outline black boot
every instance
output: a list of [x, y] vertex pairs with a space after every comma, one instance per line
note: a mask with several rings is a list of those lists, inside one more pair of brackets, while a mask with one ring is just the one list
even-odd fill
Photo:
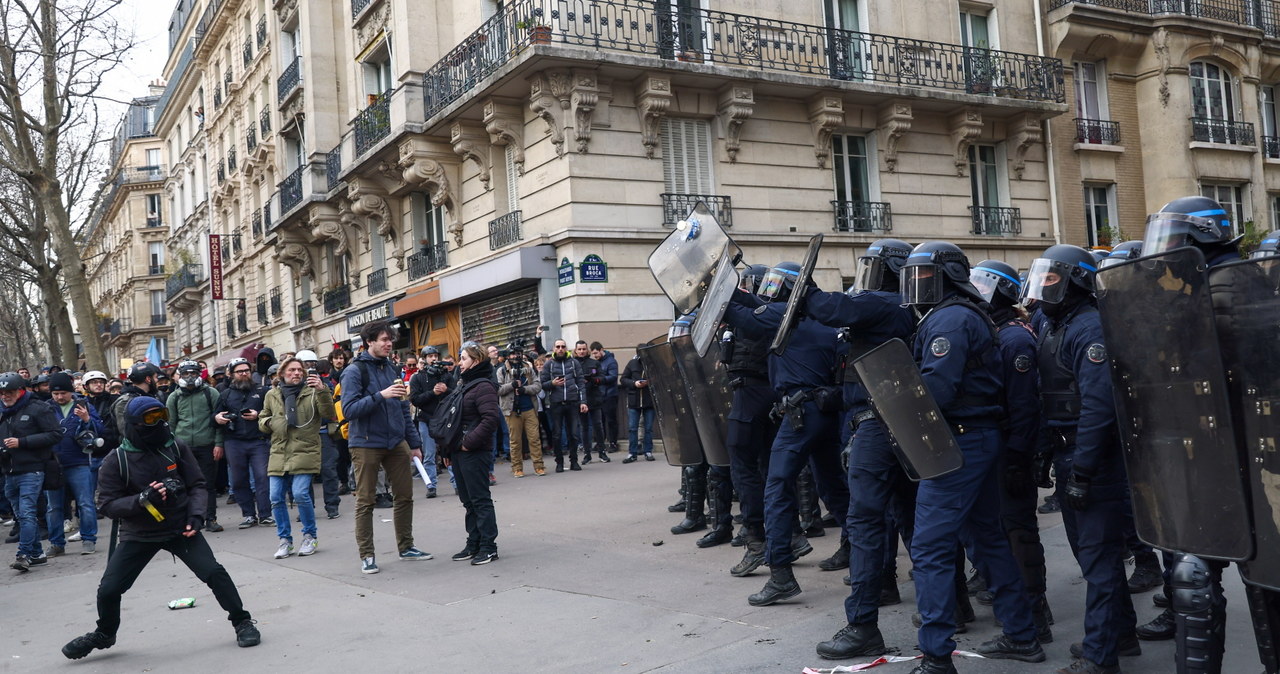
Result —
[[821, 571], [830, 571], [841, 570], [849, 568], [850, 562], [850, 545], [847, 539], [842, 538], [839, 547], [832, 556], [820, 562], [818, 566]]
[[798, 559], [812, 552], [813, 548], [803, 533], [798, 532], [793, 534], [792, 539], [792, 553], [794, 558]]
[[871, 656], [884, 654], [887, 650], [884, 644], [883, 638], [876, 623], [869, 623], [858, 625], [850, 623], [840, 630], [828, 641], [821, 642], [816, 646], [816, 651], [819, 656], [826, 659], [846, 659], [861, 656]]
[[667, 508], [669, 512], [684, 512], [686, 509], [686, 502], [685, 498], [687, 491], [688, 477], [683, 467], [681, 470], [681, 485], [678, 491], [680, 498], [676, 503]]
[[1042, 644], [1047, 644], [1053, 642], [1053, 636], [1051, 627], [1053, 620], [1052, 615], [1045, 597], [1041, 595], [1033, 602], [1032, 609], [1033, 622], [1037, 632], [1037, 640]]
[[762, 532], [747, 531], [744, 556], [740, 562], [730, 569], [730, 574], [736, 577], [742, 577], [750, 574], [765, 562], [765, 541]]
[[761, 591], [748, 597], [748, 603], [753, 606], [768, 606], [780, 601], [794, 597], [801, 593], [801, 589], [795, 578], [790, 564], [772, 566], [770, 578]]
[[739, 528], [735, 536], [731, 539], [730, 543], [732, 547], [743, 547], [746, 543], [746, 527], [739, 527]]
[[959, 674], [953, 663], [950, 655], [940, 657], [936, 657], [925, 655], [918, 665], [911, 670], [909, 674]]
[[902, 602], [898, 585], [898, 581], [896, 570], [890, 570], [886, 569], [881, 576], [881, 588], [879, 602], [879, 606], [887, 606], [896, 605]]
[[733, 532], [731, 526], [716, 526], [696, 542], [697, 547], [702, 548], [708, 548], [724, 544], [730, 542], [733, 538]]
[[1172, 608], [1167, 608], [1151, 621], [1135, 628], [1139, 639], [1153, 641], [1174, 639], [1176, 629], [1176, 621]]
[[985, 657], [1000, 659], [1010, 659], [1033, 663], [1044, 662], [1047, 658], [1038, 640], [1033, 639], [1026, 642], [1017, 642], [1006, 634], [1000, 634], [993, 639], [977, 646], [974, 650]]
[[683, 534], [701, 530], [707, 528], [707, 522], [704, 513], [704, 504], [706, 497], [706, 490], [705, 471], [702, 466], [687, 466], [682, 470], [688, 474], [685, 497], [686, 504], [685, 517], [680, 523], [670, 529], [673, 534]]

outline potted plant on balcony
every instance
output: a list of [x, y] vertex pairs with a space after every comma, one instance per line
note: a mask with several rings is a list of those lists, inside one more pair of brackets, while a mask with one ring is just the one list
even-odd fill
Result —
[[525, 30], [529, 32], [531, 44], [550, 44], [552, 41], [552, 29], [550, 25], [539, 23], [531, 19], [525, 19], [517, 22], [516, 27], [521, 30]]
[[997, 60], [988, 48], [988, 44], [985, 40], [979, 42], [978, 46], [973, 48], [968, 47], [964, 48], [964, 58], [966, 67], [967, 89], [969, 93], [986, 94], [992, 93], [997, 71]]

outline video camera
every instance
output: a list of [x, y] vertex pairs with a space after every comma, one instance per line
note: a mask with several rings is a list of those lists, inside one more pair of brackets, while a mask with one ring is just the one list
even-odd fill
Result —
[[439, 379], [445, 376], [448, 372], [448, 368], [452, 368], [455, 364], [451, 361], [443, 360], [439, 360], [428, 364], [421, 370], [426, 372], [428, 376]]

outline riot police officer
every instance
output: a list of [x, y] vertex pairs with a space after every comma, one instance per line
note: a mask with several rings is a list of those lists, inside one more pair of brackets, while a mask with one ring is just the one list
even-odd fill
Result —
[[984, 656], [1042, 663], [1046, 657], [1037, 639], [1028, 597], [1007, 540], [1000, 528], [996, 463], [1001, 447], [1001, 368], [995, 327], [982, 305], [982, 297], [970, 282], [970, 263], [960, 248], [948, 242], [932, 241], [917, 245], [902, 268], [901, 287], [902, 302], [923, 313], [911, 346], [923, 380], [952, 429], [965, 461], [960, 469], [920, 483], [917, 495], [916, 526], [910, 546], [920, 615], [919, 646], [925, 657], [911, 674], [948, 674], [956, 672], [950, 656], [955, 649], [956, 564], [962, 528], [969, 531], [975, 565], [989, 583], [995, 615], [1003, 624], [1003, 634], [975, 649]]
[[[816, 650], [819, 656], [833, 660], [887, 652], [877, 623], [885, 555], [889, 535], [886, 516], [895, 493], [911, 492], [912, 486], [898, 460], [889, 437], [871, 409], [868, 394], [849, 364], [871, 349], [893, 338], [908, 339], [915, 327], [915, 316], [900, 303], [899, 272], [911, 252], [911, 245], [898, 239], [883, 239], [872, 243], [858, 260], [854, 284], [849, 293], [811, 291], [805, 299], [805, 314], [824, 325], [844, 328], [848, 350], [843, 371], [844, 402], [854, 434], [850, 443], [847, 474], [850, 490], [850, 506], [848, 510], [850, 593], [845, 600], [846, 624], [831, 640], [819, 643]], [[909, 526], [903, 539], [910, 541]]]
[[1102, 269], [1138, 258], [1142, 255], [1142, 240], [1130, 240], [1118, 244], [1113, 248], [1108, 256], [1099, 263], [1099, 269]]
[[1116, 412], [1106, 348], [1094, 295], [1095, 258], [1082, 248], [1065, 244], [1052, 246], [1032, 263], [1022, 297], [1036, 299], [1048, 320], [1046, 333], [1040, 335], [1038, 360], [1041, 382], [1042, 414], [1058, 480], [1058, 489], [1066, 532], [1087, 584], [1085, 638], [1069, 666], [1058, 671], [1070, 674], [1118, 672], [1118, 653], [1140, 652], [1135, 633], [1136, 620], [1124, 572], [1127, 483], [1116, 425]]

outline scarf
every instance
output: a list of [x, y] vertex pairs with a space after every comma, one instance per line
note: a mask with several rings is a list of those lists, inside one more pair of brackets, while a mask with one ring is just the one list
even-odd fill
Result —
[[295, 385], [281, 384], [280, 389], [282, 394], [288, 427], [298, 428], [297, 402], [304, 384], [300, 383]]

